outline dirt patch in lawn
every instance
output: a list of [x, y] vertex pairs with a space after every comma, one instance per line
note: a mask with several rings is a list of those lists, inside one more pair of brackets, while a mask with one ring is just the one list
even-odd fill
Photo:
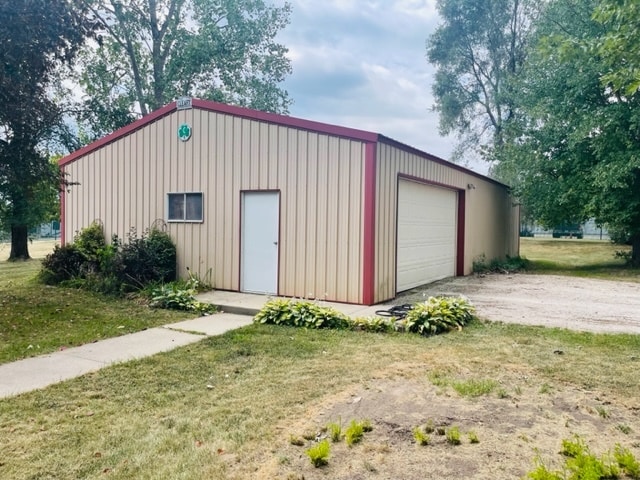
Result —
[[[477, 398], [462, 397], [449, 387], [434, 386], [429, 380], [400, 377], [380, 379], [349, 392], [343, 392], [312, 412], [303, 421], [283, 427], [283, 438], [288, 433], [296, 437], [315, 435], [322, 439], [329, 434], [322, 428], [331, 422], [341, 422], [344, 429], [351, 420], [370, 419], [373, 428], [360, 443], [348, 448], [345, 442], [331, 443], [331, 453], [328, 465], [314, 469], [304, 451], [315, 442], [307, 440], [303, 446], [296, 446], [285, 440], [273, 446], [271, 459], [252, 473], [252, 478], [301, 479], [420, 479], [427, 478], [450, 479], [470, 478], [479, 479], [521, 479], [535, 467], [536, 457], [550, 468], [561, 468], [562, 458], [559, 454], [562, 439], [572, 439], [578, 434], [598, 456], [611, 451], [616, 443], [630, 449], [638, 458], [640, 454], [640, 403], [626, 404], [597, 392], [539, 384], [524, 372], [516, 376], [511, 373], [500, 380], [506, 390]], [[416, 427], [429, 424], [447, 429], [458, 427], [461, 433], [461, 445], [450, 445], [444, 435], [432, 432], [429, 445], [420, 446], [415, 443], [412, 431]], [[479, 443], [471, 443], [468, 432], [476, 433]], [[517, 384], [517, 394], [510, 389]]]
[[519, 274], [506, 275], [492, 274], [453, 278], [411, 290], [400, 295], [394, 303], [414, 303], [429, 296], [446, 295], [464, 295], [475, 305], [480, 318], [495, 321], [605, 333], [640, 333], [640, 283], [612, 281], [564, 276]]
[[[615, 397], [596, 387], [592, 390], [553, 381], [521, 363], [505, 363], [497, 376], [487, 372], [488, 379], [479, 378], [473, 357], [464, 361], [454, 360], [446, 367], [423, 364], [392, 365], [378, 376], [322, 401], [302, 417], [279, 425], [281, 441], [273, 445], [267, 459], [253, 463], [252, 478], [270, 478], [291, 480], [328, 479], [461, 479], [519, 479], [535, 468], [537, 459], [552, 469], [561, 469], [565, 459], [559, 454], [563, 439], [574, 439], [577, 434], [597, 456], [613, 452], [615, 445], [620, 444], [640, 459], [640, 399]], [[476, 307], [479, 318], [496, 321], [598, 332], [640, 333], [640, 284], [556, 276], [516, 274], [474, 276], [450, 279], [406, 292], [392, 304], [412, 303], [432, 295], [465, 295]], [[328, 423], [339, 422], [345, 427], [354, 420], [371, 420], [373, 428], [358, 445], [348, 447], [344, 441], [332, 443], [329, 464], [321, 468], [313, 468], [305, 452], [316, 440], [305, 440], [302, 446], [292, 445], [291, 438], [325, 438], [330, 434], [324, 429]], [[414, 440], [413, 429], [430, 424], [447, 430], [457, 426], [461, 433], [461, 445], [454, 446], [447, 442], [446, 436], [431, 432], [429, 445], [419, 447]], [[485, 393], [475, 396], [458, 392], [455, 385], [484, 380], [493, 384]], [[561, 350], [548, 352], [559, 361], [572, 362], [571, 355]], [[477, 436], [479, 443], [471, 443], [469, 432]]]

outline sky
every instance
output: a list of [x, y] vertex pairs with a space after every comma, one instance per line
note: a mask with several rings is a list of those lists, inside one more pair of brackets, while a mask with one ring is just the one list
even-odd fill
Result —
[[454, 137], [442, 138], [438, 132], [438, 115], [432, 108], [434, 103], [431, 88], [435, 70], [426, 60], [426, 39], [435, 29], [439, 21], [434, 0], [288, 0], [292, 7], [290, 23], [279, 35], [278, 40], [288, 48], [294, 71], [283, 84], [294, 103], [288, 111], [292, 116], [379, 133], [445, 159], [450, 159], [455, 141]]

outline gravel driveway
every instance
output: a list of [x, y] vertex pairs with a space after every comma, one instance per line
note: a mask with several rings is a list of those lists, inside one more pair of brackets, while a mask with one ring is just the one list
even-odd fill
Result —
[[464, 295], [475, 305], [480, 318], [495, 321], [597, 332], [640, 334], [640, 283], [612, 281], [562, 276], [522, 274], [491, 274], [452, 278], [404, 292], [393, 304], [417, 302], [427, 296], [444, 295]]

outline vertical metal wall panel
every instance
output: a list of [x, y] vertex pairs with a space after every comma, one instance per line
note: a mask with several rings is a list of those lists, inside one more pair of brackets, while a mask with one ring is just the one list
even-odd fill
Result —
[[443, 185], [456, 190], [466, 190], [464, 274], [471, 274], [473, 261], [481, 255], [485, 255], [487, 259], [503, 258], [507, 255], [517, 255], [517, 243], [514, 239], [514, 217], [512, 199], [506, 187], [481, 177], [426, 158], [418, 154], [383, 141], [378, 144], [377, 156], [378, 162], [378, 175], [376, 181], [376, 252], [375, 281], [376, 289], [374, 297], [376, 303], [395, 297], [396, 268], [397, 185], [399, 175], [406, 175], [426, 181]]
[[316, 178], [317, 186], [317, 208], [315, 213], [317, 229], [315, 240], [317, 252], [315, 266], [314, 270], [315, 274], [315, 289], [311, 290], [316, 298], [324, 298], [328, 296], [326, 288], [326, 267], [328, 259], [327, 253], [328, 229], [328, 217], [327, 213], [328, 203], [328, 196], [323, 191], [328, 183], [328, 164], [327, 160], [329, 153], [329, 138], [326, 136], [318, 136], [317, 174]]
[[318, 149], [318, 136], [309, 134], [307, 141], [307, 188], [305, 189], [306, 201], [306, 210], [304, 214], [306, 217], [306, 248], [304, 262], [304, 266], [306, 281], [304, 296], [314, 298], [318, 296], [318, 280], [316, 272], [316, 260], [318, 253], [321, 249], [318, 240], [318, 233], [321, 229], [318, 218], [318, 192], [319, 188], [318, 181], [319, 160]]
[[[211, 273], [210, 279], [215, 288], [237, 290], [240, 284], [240, 192], [248, 190], [276, 190], [281, 191], [279, 295], [305, 296], [357, 303], [362, 302], [363, 186], [364, 142], [215, 112], [194, 109], [173, 112], [64, 166], [71, 182], [79, 181], [66, 196], [65, 236], [71, 242], [75, 232], [87, 226], [95, 219], [102, 220], [108, 239], [115, 233], [124, 239], [132, 226], [141, 233], [157, 220], [164, 221], [178, 248], [178, 272], [184, 278], [187, 268], [203, 277]], [[204, 192], [204, 223], [167, 222], [166, 211], [167, 194], [173, 192]], [[193, 129], [192, 139], [180, 142], [177, 136], [178, 125], [187, 122]]]

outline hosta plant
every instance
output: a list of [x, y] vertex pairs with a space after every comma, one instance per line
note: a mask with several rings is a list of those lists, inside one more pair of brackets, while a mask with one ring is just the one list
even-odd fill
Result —
[[418, 333], [425, 336], [438, 334], [452, 330], [461, 330], [463, 326], [467, 324], [472, 320], [475, 309], [465, 298], [431, 297], [426, 301], [415, 305], [407, 314], [401, 323], [405, 330], [411, 332]]
[[255, 317], [255, 321], [259, 323], [292, 326], [315, 329], [328, 328], [340, 329], [349, 327], [348, 317], [332, 308], [311, 301], [290, 299], [273, 299], [268, 302]]

